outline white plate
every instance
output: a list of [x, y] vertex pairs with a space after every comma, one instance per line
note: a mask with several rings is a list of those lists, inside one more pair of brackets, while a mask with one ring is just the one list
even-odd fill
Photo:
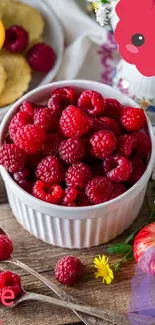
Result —
[[[44, 1], [42, 0], [21, 0], [19, 1], [27, 4], [38, 9], [43, 16], [45, 21], [45, 27], [43, 37], [43, 42], [47, 43], [53, 47], [56, 53], [57, 57], [57, 59], [54, 68], [46, 74], [38, 73], [40, 72], [35, 72], [31, 75], [33, 75], [28, 91], [29, 91], [39, 86], [47, 84], [52, 81], [55, 77], [60, 67], [62, 60], [64, 48], [64, 39], [63, 30], [61, 26], [61, 24], [59, 20], [53, 11], [51, 6]], [[0, 120], [2, 120], [4, 116], [12, 105], [13, 103], [11, 104], [6, 106], [2, 108], [0, 108]]]

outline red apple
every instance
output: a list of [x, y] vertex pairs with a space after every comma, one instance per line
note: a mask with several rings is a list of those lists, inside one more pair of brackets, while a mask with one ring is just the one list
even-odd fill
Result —
[[151, 275], [155, 275], [155, 222], [152, 223], [144, 227], [137, 235], [135, 239], [133, 247], [134, 255], [136, 261], [139, 265], [142, 270], [147, 273]]

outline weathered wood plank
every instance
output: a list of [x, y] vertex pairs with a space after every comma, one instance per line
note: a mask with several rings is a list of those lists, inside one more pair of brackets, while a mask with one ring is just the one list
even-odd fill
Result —
[[[101, 308], [127, 312], [129, 304], [131, 287], [131, 280], [134, 275], [135, 269], [135, 263], [133, 262], [124, 267], [121, 273], [116, 273], [114, 282], [109, 286], [103, 285], [100, 280], [96, 280], [93, 274], [92, 261], [95, 255], [106, 253], [107, 244], [95, 248], [79, 250], [69, 250], [51, 246], [40, 241], [33, 237], [18, 224], [11, 211], [7, 203], [0, 205], [0, 226], [4, 228], [12, 237], [14, 244], [14, 257], [19, 259], [29, 265], [37, 271], [43, 273], [46, 277], [52, 279], [55, 283], [54, 272], [54, 268], [57, 261], [60, 257], [70, 254], [78, 256], [83, 262], [86, 265], [84, 278], [73, 288], [65, 288], [65, 290], [69, 292], [74, 296], [82, 300], [87, 304], [93, 305]], [[0, 310], [0, 318], [3, 322], [3, 324], [12, 325], [26, 325], [29, 323], [32, 325], [41, 325], [45, 324], [53, 325], [72, 324], [78, 322], [78, 318], [71, 311], [53, 306], [34, 302], [27, 302], [16, 308], [11, 310]], [[8, 269], [10, 268], [22, 276], [23, 285], [26, 290], [32, 291], [43, 294], [54, 295], [52, 292], [36, 279], [22, 270], [20, 270], [13, 266], [6, 264], [1, 264], [1, 269]], [[152, 191], [149, 188], [145, 202], [139, 217], [132, 227], [134, 229], [140, 226], [148, 216], [150, 207], [154, 199]], [[117, 238], [114, 242], [122, 241], [125, 237], [127, 233]]]

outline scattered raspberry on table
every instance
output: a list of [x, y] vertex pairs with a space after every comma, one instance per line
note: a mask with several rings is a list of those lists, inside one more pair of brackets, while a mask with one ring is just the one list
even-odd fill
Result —
[[93, 90], [88, 90], [80, 91], [67, 86], [55, 89], [47, 100], [46, 105], [31, 103], [28, 101], [24, 101], [19, 110], [11, 120], [5, 142], [0, 149], [0, 164], [6, 168], [16, 183], [26, 191], [39, 199], [52, 204], [62, 205], [64, 207], [81, 207], [103, 203], [116, 198], [124, 193], [138, 181], [145, 172], [151, 151], [151, 141], [147, 132], [145, 112], [142, 109], [124, 106], [115, 99], [111, 98], [105, 98], [100, 94]]
[[0, 234], [0, 261], [9, 259], [13, 251], [13, 244], [11, 240], [12, 239], [9, 239], [6, 235]]
[[55, 268], [55, 276], [57, 280], [61, 283], [65, 285], [72, 286], [80, 279], [83, 274], [84, 270], [84, 267], [81, 261], [77, 258], [73, 256], [66, 256], [58, 261]]

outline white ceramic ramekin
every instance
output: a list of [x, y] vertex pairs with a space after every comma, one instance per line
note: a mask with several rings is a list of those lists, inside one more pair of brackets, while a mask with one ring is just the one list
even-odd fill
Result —
[[[152, 143], [152, 151], [150, 160], [147, 168], [141, 179], [128, 191], [119, 197], [109, 202], [93, 206], [72, 208], [53, 205], [39, 200], [22, 190], [13, 180], [5, 168], [0, 167], [1, 174], [5, 184], [10, 205], [17, 220], [27, 230], [36, 237], [52, 245], [69, 248], [81, 248], [95, 246], [106, 242], [117, 236], [130, 226], [138, 214], [142, 205], [146, 190], [147, 184], [152, 172], [155, 152], [154, 133], [150, 122], [148, 119], [148, 128]], [[32, 91], [16, 102], [5, 117], [1, 125], [0, 144], [2, 144], [10, 121], [13, 115], [17, 112], [20, 105], [24, 100], [29, 100], [33, 102], [41, 102], [47, 99], [53, 90], [58, 87], [69, 86], [77, 88], [80, 90], [91, 89], [98, 91], [104, 96], [118, 99], [123, 104], [127, 104], [131, 106], [138, 106], [135, 102], [107, 85], [95, 82], [79, 80], [75, 81], [63, 81], [43, 86]]]

